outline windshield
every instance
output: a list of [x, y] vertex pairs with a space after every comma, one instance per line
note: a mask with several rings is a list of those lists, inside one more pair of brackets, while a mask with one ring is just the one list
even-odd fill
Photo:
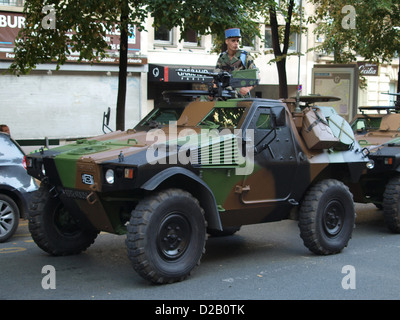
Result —
[[205, 126], [215, 128], [235, 128], [237, 127], [242, 116], [246, 108], [242, 107], [236, 107], [232, 108], [232, 107], [227, 108], [217, 107], [212, 109], [210, 113], [201, 121], [196, 126]]
[[381, 122], [382, 118], [358, 118], [353, 122], [351, 126], [354, 132], [362, 132], [370, 130], [378, 130], [380, 127]]
[[161, 126], [168, 125], [170, 121], [177, 121], [182, 113], [184, 109], [185, 108], [179, 107], [173, 107], [169, 108], [157, 108], [150, 112], [135, 128], [144, 126], [157, 127]]

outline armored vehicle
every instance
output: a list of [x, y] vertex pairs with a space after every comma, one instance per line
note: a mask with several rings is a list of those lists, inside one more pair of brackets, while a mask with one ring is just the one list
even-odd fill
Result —
[[[351, 122], [351, 126], [355, 134], [355, 136], [361, 146], [371, 147], [385, 143], [399, 136], [400, 132], [400, 100], [399, 102], [395, 102], [393, 106], [372, 106], [358, 107], [361, 113], [356, 115]], [[400, 93], [396, 94], [389, 94], [392, 95], [400, 95]]]
[[328, 121], [335, 119], [339, 128], [348, 123], [331, 108], [297, 110], [291, 101], [246, 98], [240, 99], [224, 99], [233, 94], [225, 73], [221, 82], [221, 75], [213, 75], [214, 81], [206, 95], [214, 94], [214, 101], [192, 101], [187, 104], [177, 121], [152, 129], [140, 131], [133, 130], [112, 132], [95, 138], [80, 140], [73, 144], [38, 152], [27, 157], [28, 173], [41, 180], [40, 190], [32, 203], [29, 229], [36, 244], [51, 255], [77, 254], [90, 246], [100, 231], [126, 235], [127, 252], [134, 269], [143, 277], [154, 283], [169, 283], [185, 279], [200, 260], [205, 250], [207, 234], [233, 234], [243, 225], [271, 222], [293, 217], [299, 220], [300, 235], [306, 247], [316, 254], [332, 254], [340, 252], [348, 243], [354, 226], [355, 214], [352, 192], [357, 192], [357, 182], [369, 161], [354, 138], [350, 143], [330, 128], [335, 126]]
[[[384, 218], [389, 231], [400, 233], [400, 211], [399, 207], [400, 193], [400, 115], [399, 111], [400, 106], [397, 101], [394, 106], [383, 106], [361, 107], [359, 108], [362, 113], [356, 116], [351, 123], [356, 138], [362, 146], [368, 147], [369, 151], [368, 156], [374, 164], [360, 179], [360, 184], [362, 188], [362, 194], [354, 196], [357, 202], [368, 203], [374, 203], [379, 209], [383, 209]], [[392, 95], [400, 95], [399, 93]]]
[[354, 198], [357, 202], [370, 203], [374, 203], [379, 209], [383, 209], [384, 220], [389, 230], [396, 233], [400, 233], [400, 173], [400, 137], [370, 149], [368, 156], [375, 165], [360, 177], [360, 185], [362, 188], [362, 195]]

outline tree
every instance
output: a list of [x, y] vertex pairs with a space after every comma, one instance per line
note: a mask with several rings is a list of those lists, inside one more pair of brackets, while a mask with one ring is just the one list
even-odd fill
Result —
[[[150, 2], [149, 10], [154, 18], [156, 26], [164, 25], [168, 28], [180, 26], [182, 39], [186, 31], [191, 29], [197, 31], [201, 34], [215, 34], [214, 45], [214, 51], [221, 51], [224, 43], [224, 30], [233, 27], [240, 27], [243, 34], [253, 36], [260, 36], [259, 27], [259, 21], [264, 18], [271, 26], [273, 46], [273, 51], [275, 58], [272, 62], [276, 62], [279, 80], [279, 96], [282, 98], [288, 98], [288, 92], [286, 70], [286, 60], [290, 43], [290, 36], [292, 31], [298, 31], [298, 25], [293, 26], [292, 22], [295, 20], [298, 22], [300, 16], [295, 12], [296, 6], [293, 0], [279, 1], [279, 6], [275, 0], [252, 1], [248, 0], [222, 1], [214, 2], [211, 7], [209, 1], [203, 0], [182, 0], [178, 1], [164, 0], [154, 0]], [[285, 26], [282, 28], [278, 23], [277, 14], [281, 14], [285, 20]]]
[[[216, 34], [218, 39], [222, 37], [226, 28], [240, 26], [245, 32], [252, 33], [257, 32], [257, 25], [254, 21], [255, 13], [246, 7], [253, 2], [248, 0], [236, 0], [228, 2], [215, 2], [211, 7], [209, 1], [201, 0], [197, 1], [191, 0], [114, 0], [110, 1], [90, 0], [74, 0], [66, 1], [48, 0], [34, 0], [25, 2], [24, 11], [26, 15], [26, 23], [16, 42], [15, 55], [15, 60], [11, 65], [9, 70], [16, 74], [27, 74], [40, 63], [55, 62], [58, 70], [67, 60], [67, 56], [73, 51], [79, 52], [79, 61], [95, 61], [106, 56], [108, 47], [104, 38], [106, 33], [116, 27], [120, 32], [120, 50], [119, 81], [117, 103], [116, 129], [124, 130], [125, 114], [127, 63], [127, 43], [129, 32], [129, 25], [135, 24], [139, 31], [144, 29], [143, 24], [150, 10], [155, 18], [157, 26], [164, 25], [170, 28], [180, 26], [183, 38], [187, 30], [194, 30], [201, 34]], [[53, 21], [48, 19], [50, 10], [53, 14]], [[72, 29], [73, 33], [71, 37], [66, 36]]]
[[[279, 6], [276, 1], [265, 1], [260, 10], [266, 18], [266, 22], [270, 24], [271, 30], [273, 52], [275, 58], [271, 61], [276, 63], [277, 67], [279, 83], [279, 98], [288, 98], [288, 88], [286, 70], [286, 60], [289, 55], [297, 55], [297, 52], [289, 54], [288, 52], [290, 45], [290, 37], [293, 32], [299, 33], [299, 21], [300, 16], [297, 12], [294, 0], [290, 0], [286, 1], [279, 1]], [[278, 13], [283, 17], [285, 22], [284, 26], [280, 26], [278, 23]], [[293, 24], [295, 21], [297, 24]]]
[[[391, 63], [392, 59], [399, 56], [400, 40], [400, 4], [398, 0], [382, 0], [378, 1], [370, 0], [366, 1], [352, 0], [311, 0], [315, 5], [316, 10], [314, 15], [309, 22], [318, 24], [315, 30], [316, 35], [320, 36], [324, 39], [321, 45], [313, 49], [329, 54], [333, 54], [335, 63], [347, 63], [356, 61], [358, 56], [362, 57], [366, 60], [381, 63]], [[400, 72], [399, 70], [398, 91], [400, 91]]]
[[[162, 25], [168, 28], [181, 27], [181, 40], [188, 30], [193, 30], [202, 35], [215, 34], [215, 49], [219, 50], [224, 41], [224, 30], [231, 27], [241, 27], [243, 34], [260, 36], [259, 29], [259, 20], [263, 13], [269, 16], [273, 33], [274, 51], [278, 69], [280, 84], [280, 97], [287, 98], [286, 62], [294, 5], [294, 0], [280, 1], [281, 5], [279, 12], [285, 17], [286, 23], [282, 38], [277, 21], [277, 3], [273, 0], [254, 1], [246, 0], [218, 1], [211, 4], [208, 0], [113, 0], [109, 1], [91, 0], [71, 0], [67, 1], [53, 0], [31, 0], [25, 2], [24, 11], [26, 18], [25, 26], [21, 32], [16, 42], [15, 59], [9, 70], [16, 74], [27, 74], [39, 64], [51, 62], [56, 63], [57, 69], [67, 61], [67, 57], [72, 51], [79, 52], [79, 61], [87, 61], [94, 62], [98, 59], [106, 57], [108, 46], [104, 38], [107, 32], [116, 28], [120, 31], [120, 61], [116, 128], [124, 131], [127, 66], [127, 40], [129, 33], [129, 25], [136, 25], [139, 31], [144, 29], [143, 25], [149, 11], [155, 20], [155, 28]], [[281, 41], [284, 49], [280, 50]]]
[[181, 41], [188, 30], [193, 30], [197, 32], [201, 35], [206, 35], [211, 34], [215, 36], [214, 41], [215, 51], [220, 51], [224, 40], [224, 32], [227, 28], [240, 27], [243, 33], [248, 34], [259, 34], [259, 30], [257, 21], [258, 15], [256, 8], [257, 2], [248, 0], [215, 1], [211, 3], [207, 0], [150, 0], [148, 9], [154, 19], [155, 27], [164, 26], [170, 29], [174, 27], [180, 27], [181, 33]]
[[39, 64], [50, 62], [56, 63], [57, 69], [67, 61], [67, 57], [73, 52], [79, 53], [79, 61], [88, 61], [92, 63], [101, 58], [106, 57], [108, 45], [105, 39], [106, 32], [117, 29], [121, 33], [120, 54], [120, 65], [117, 110], [117, 129], [124, 130], [124, 122], [126, 87], [127, 49], [127, 38], [129, 34], [128, 26], [134, 24], [140, 27], [147, 16], [147, 12], [141, 0], [115, 0], [111, 1], [89, 0], [84, 1], [80, 0], [59, 1], [55, 0], [48, 1], [36, 0], [25, 1], [24, 12], [26, 17], [25, 24], [16, 41], [15, 54], [15, 59], [9, 68], [10, 72], [17, 74], [27, 74]]

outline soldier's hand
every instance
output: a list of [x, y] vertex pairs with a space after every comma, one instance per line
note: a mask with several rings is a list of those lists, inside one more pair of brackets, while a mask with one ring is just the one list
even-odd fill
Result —
[[254, 87], [249, 86], [251, 87], [244, 87], [240, 88], [239, 93], [243, 96], [244, 96], [250, 92], [250, 90]]

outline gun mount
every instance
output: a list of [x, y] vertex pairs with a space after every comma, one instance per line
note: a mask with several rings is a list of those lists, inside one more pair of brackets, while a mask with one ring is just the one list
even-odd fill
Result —
[[206, 79], [212, 79], [208, 84], [208, 90], [172, 90], [163, 92], [163, 97], [167, 100], [174, 97], [191, 97], [193, 98], [201, 96], [209, 96], [226, 99], [232, 98], [236, 98], [237, 96], [235, 89], [243, 87], [255, 86], [259, 83], [258, 74], [259, 73], [258, 69], [248, 69], [244, 70], [235, 70], [231, 74], [225, 71], [221, 72], [193, 72], [193, 74], [206, 76]]

